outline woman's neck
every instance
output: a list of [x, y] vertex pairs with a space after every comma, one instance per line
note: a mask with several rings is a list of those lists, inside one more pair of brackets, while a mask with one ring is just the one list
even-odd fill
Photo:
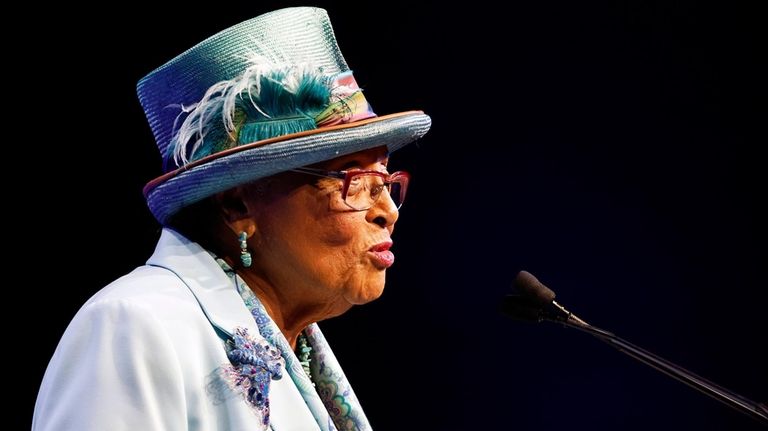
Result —
[[269, 315], [283, 334], [292, 348], [295, 349], [298, 336], [310, 324], [341, 314], [344, 310], [340, 312], [334, 301], [313, 301], [306, 292], [294, 287], [277, 288], [262, 277], [252, 271], [238, 270], [239, 274], [260, 301]]

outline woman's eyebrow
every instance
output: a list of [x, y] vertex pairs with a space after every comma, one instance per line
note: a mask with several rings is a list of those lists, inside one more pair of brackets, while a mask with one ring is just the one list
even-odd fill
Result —
[[338, 168], [337, 170], [345, 170], [351, 168], [359, 168], [362, 166], [360, 162], [356, 160], [350, 160], [345, 163]]

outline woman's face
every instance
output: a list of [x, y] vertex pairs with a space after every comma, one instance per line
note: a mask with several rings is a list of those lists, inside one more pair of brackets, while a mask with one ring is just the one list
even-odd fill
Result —
[[[262, 197], [256, 205], [257, 244], [253, 244], [254, 265], [278, 292], [284, 289], [303, 292], [301, 300], [309, 304], [326, 304], [340, 313], [354, 305], [366, 303], [379, 297], [384, 289], [386, 268], [392, 264], [394, 257], [389, 250], [394, 225], [398, 218], [398, 211], [388, 194], [384, 192], [371, 209], [358, 211], [346, 207], [341, 196], [343, 180], [290, 172], [283, 176], [266, 190], [267, 198]], [[365, 169], [387, 172], [387, 148], [380, 147], [344, 156], [313, 166], [325, 170]]]

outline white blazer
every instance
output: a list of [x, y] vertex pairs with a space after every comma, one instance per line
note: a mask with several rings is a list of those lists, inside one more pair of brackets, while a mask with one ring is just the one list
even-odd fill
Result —
[[[233, 392], [226, 396], [212, 392], [208, 384], [221, 366], [229, 364], [223, 342], [236, 327], [244, 327], [252, 334], [258, 334], [258, 328], [240, 296], [218, 264], [204, 249], [171, 230], [163, 230], [155, 252], [146, 265], [115, 281], [94, 295], [78, 312], [66, 330], [47, 368], [36, 402], [32, 430], [116, 430], [258, 430], [264, 428], [245, 400]], [[319, 430], [315, 420], [290, 377], [286, 375], [280, 380], [272, 381], [270, 390], [271, 424], [273, 430]]]

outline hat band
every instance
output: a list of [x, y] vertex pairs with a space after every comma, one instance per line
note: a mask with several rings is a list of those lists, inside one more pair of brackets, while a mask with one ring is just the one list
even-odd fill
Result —
[[376, 115], [367, 101], [357, 83], [351, 71], [347, 71], [338, 75], [333, 82], [333, 100], [328, 107], [314, 117], [317, 128], [322, 128], [342, 124], [350, 123], [370, 118], [376, 117]]

